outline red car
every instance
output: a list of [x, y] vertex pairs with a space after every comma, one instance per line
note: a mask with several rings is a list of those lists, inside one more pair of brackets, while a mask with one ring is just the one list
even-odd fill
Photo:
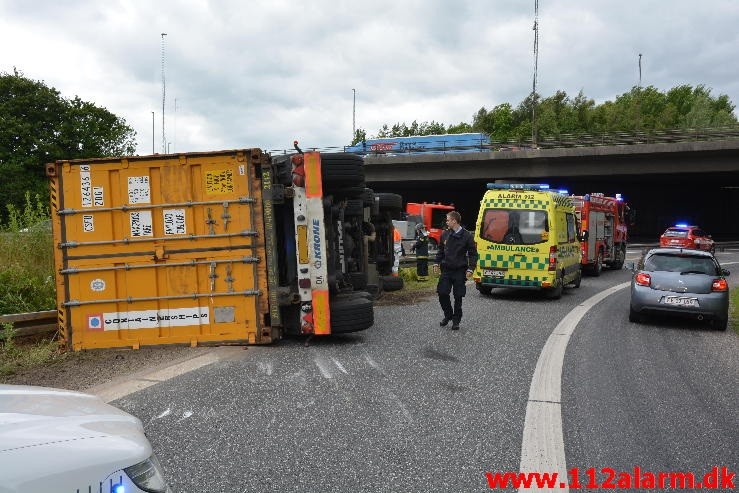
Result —
[[660, 237], [660, 247], [669, 247], [686, 248], [709, 251], [714, 254], [715, 248], [714, 241], [711, 236], [697, 226], [679, 224], [673, 227], [669, 227]]

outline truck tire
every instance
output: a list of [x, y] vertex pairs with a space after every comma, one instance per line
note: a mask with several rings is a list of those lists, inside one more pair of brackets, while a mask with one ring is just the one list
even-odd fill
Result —
[[365, 188], [362, 194], [361, 195], [363, 201], [363, 205], [366, 207], [372, 207], [375, 201], [374, 198], [374, 194], [373, 190], [369, 188]]
[[626, 245], [620, 245], [617, 250], [614, 262], [612, 263], [610, 267], [615, 270], [621, 270], [625, 262], [626, 252]]
[[383, 276], [382, 281], [383, 291], [394, 291], [401, 290], [404, 285], [403, 278], [396, 276]]
[[347, 201], [347, 203], [344, 212], [345, 217], [348, 216], [363, 216], [363, 210], [364, 206], [361, 199], [352, 199]]
[[603, 265], [603, 257], [602, 250], [599, 250], [595, 262], [589, 266], [588, 272], [591, 276], [596, 277], [600, 276], [602, 271]]
[[354, 154], [346, 153], [329, 153], [325, 154], [321, 154], [321, 167], [322, 179], [324, 187], [329, 190], [337, 190], [348, 187], [360, 187], [364, 190], [364, 172], [363, 168], [364, 162], [362, 158]]
[[374, 322], [373, 304], [372, 300], [368, 299], [363, 296], [357, 297], [336, 296], [330, 303], [330, 321], [332, 334], [347, 333], [364, 330], [372, 326]]
[[393, 212], [402, 210], [402, 196], [397, 194], [389, 193], [375, 193], [379, 198], [379, 206], [381, 210], [387, 210]]
[[348, 281], [352, 284], [355, 291], [362, 290], [366, 288], [368, 281], [368, 276], [366, 272], [351, 272], [347, 274]]

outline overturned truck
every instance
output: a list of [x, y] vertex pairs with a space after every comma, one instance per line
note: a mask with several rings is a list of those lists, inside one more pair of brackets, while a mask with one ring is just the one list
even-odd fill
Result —
[[391, 225], [380, 219], [388, 215], [380, 207], [380, 198], [365, 186], [362, 158], [351, 154], [307, 152], [273, 157], [256, 148], [229, 151], [67, 161], [47, 164], [47, 174], [50, 179], [57, 289], [58, 327], [68, 347], [75, 350], [108, 347], [139, 347], [143, 345], [229, 343], [268, 344], [286, 335], [325, 335], [361, 331], [373, 326], [373, 297], [381, 288], [376, 266], [378, 252], [384, 268], [386, 248], [372, 240], [392, 237]]

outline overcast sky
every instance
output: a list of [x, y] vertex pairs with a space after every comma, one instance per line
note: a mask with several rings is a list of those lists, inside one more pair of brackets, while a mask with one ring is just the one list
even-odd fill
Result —
[[[383, 123], [437, 121], [445, 124], [470, 122], [476, 110], [506, 102], [516, 105], [532, 90], [534, 0], [373, 0], [368, 2], [317, 0], [180, 0], [0, 0], [0, 72], [12, 73], [14, 66], [28, 78], [41, 80], [69, 99], [77, 95], [122, 117], [136, 130], [139, 154], [152, 153], [152, 110], [155, 114], [154, 149], [162, 152], [162, 33], [166, 33], [164, 67], [166, 84], [165, 135], [171, 151], [203, 151], [250, 147], [285, 150], [297, 138], [305, 148], [349, 145], [352, 135], [353, 89], [356, 89], [356, 126], [374, 135]], [[735, 105], [739, 102], [739, 0], [539, 0], [539, 93], [546, 97], [561, 89], [573, 97], [580, 91], [597, 102], [607, 101], [639, 84], [638, 55], [642, 53], [642, 85], [652, 85], [663, 91], [680, 84], [707, 85], [714, 95], [727, 94]]]

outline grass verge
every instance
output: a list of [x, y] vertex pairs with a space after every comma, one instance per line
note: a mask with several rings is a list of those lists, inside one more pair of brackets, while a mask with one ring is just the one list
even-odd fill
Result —
[[39, 339], [23, 338], [26, 340], [20, 341], [15, 337], [15, 330], [11, 324], [3, 324], [0, 328], [0, 382], [5, 377], [11, 375], [28, 368], [44, 365], [57, 361], [65, 357], [65, 353], [57, 341], [46, 338]]

